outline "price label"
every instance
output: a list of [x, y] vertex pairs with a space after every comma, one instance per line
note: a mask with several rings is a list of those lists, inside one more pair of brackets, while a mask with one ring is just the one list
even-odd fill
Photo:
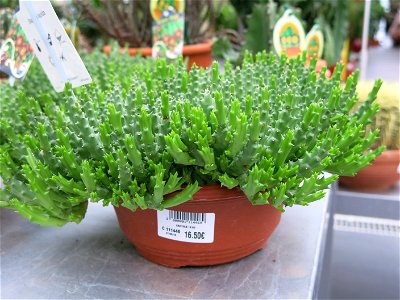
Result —
[[173, 240], [192, 243], [213, 243], [214, 239], [214, 235], [215, 213], [201, 213], [185, 212], [170, 210], [165, 210], [157, 212], [158, 236]]

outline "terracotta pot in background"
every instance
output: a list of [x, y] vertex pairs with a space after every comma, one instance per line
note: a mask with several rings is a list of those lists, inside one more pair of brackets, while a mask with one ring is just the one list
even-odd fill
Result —
[[388, 189], [395, 185], [400, 178], [400, 174], [397, 172], [398, 166], [400, 162], [400, 150], [387, 150], [375, 159], [370, 165], [358, 172], [355, 176], [351, 177], [345, 176], [341, 176], [339, 180], [341, 184], [349, 187], [356, 190], [365, 191], [383, 191]]
[[[352, 52], [357, 53], [361, 52], [362, 44], [362, 39], [360, 38], [355, 38], [351, 43], [351, 50]], [[379, 41], [373, 38], [369, 38], [368, 41], [368, 47], [376, 47], [380, 45]]]
[[198, 213], [215, 213], [214, 241], [210, 243], [194, 243], [178, 241], [158, 236], [157, 219], [157, 211], [137, 209], [135, 213], [123, 207], [115, 208], [120, 227], [142, 256], [153, 262], [170, 267], [197, 266], [203, 266], [220, 264], [230, 262], [247, 256], [262, 248], [280, 221], [281, 211], [269, 205], [259, 205], [253, 206], [240, 189], [229, 190], [218, 185], [207, 185], [195, 194], [192, 200], [172, 208], [174, 211]]
[[[188, 57], [188, 64], [189, 70], [195, 62], [197, 66], [206, 68], [210, 66], [212, 62], [212, 56], [211, 54], [212, 50], [211, 46], [213, 41], [209, 40], [203, 43], [191, 45], [184, 45], [183, 50], [183, 55], [184, 59]], [[139, 53], [144, 57], [151, 57], [152, 53], [152, 48], [128, 48], [129, 55], [133, 56]], [[109, 54], [112, 46], [108, 45], [103, 48], [103, 51], [107, 54]]]

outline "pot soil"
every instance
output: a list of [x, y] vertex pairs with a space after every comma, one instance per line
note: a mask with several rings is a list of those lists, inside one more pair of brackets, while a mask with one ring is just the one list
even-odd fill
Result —
[[339, 180], [342, 185], [347, 186], [353, 189], [363, 191], [383, 191], [388, 189], [395, 185], [400, 178], [400, 174], [397, 172], [400, 161], [400, 150], [386, 150], [372, 162], [372, 164], [361, 170], [354, 177], [345, 176], [341, 176]]
[[[190, 69], [194, 63], [199, 67], [207, 68], [211, 65], [212, 61], [212, 42], [213, 41], [209, 40], [203, 43], [190, 45], [184, 45], [183, 50], [183, 55], [184, 59], [188, 59], [188, 68]], [[152, 48], [128, 48], [128, 53], [132, 56], [140, 54], [144, 57], [152, 57]], [[108, 45], [103, 48], [104, 53], [109, 54], [111, 51], [111, 47], [112, 46]], [[123, 50], [123, 48], [120, 49]]]
[[[220, 264], [234, 261], [249, 255], [262, 248], [279, 223], [281, 216], [281, 211], [270, 205], [259, 205], [253, 206], [242, 191], [238, 188], [230, 190], [215, 184], [204, 186], [194, 196], [192, 200], [169, 209], [176, 212], [206, 213], [208, 226], [211, 224], [209, 214], [215, 214], [215, 222], [213, 228], [214, 237], [212, 242], [202, 243], [195, 241], [179, 241], [159, 236], [158, 231], [164, 224], [160, 217], [158, 219], [156, 210], [144, 210], [138, 209], [134, 212], [123, 207], [115, 207], [116, 212], [121, 229], [143, 257], [155, 263], [170, 267], [197, 266], [204, 266]], [[184, 227], [192, 222], [181, 222]], [[186, 231], [182, 226], [179, 230]], [[164, 215], [170, 213], [164, 210]], [[205, 234], [211, 234], [209, 229]]]

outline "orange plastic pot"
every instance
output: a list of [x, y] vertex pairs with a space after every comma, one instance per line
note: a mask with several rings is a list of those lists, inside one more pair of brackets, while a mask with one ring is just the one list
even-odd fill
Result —
[[[188, 68], [190, 69], [194, 63], [199, 67], [203, 67], [206, 68], [210, 66], [212, 62], [212, 42], [213, 41], [209, 40], [203, 43], [191, 45], [184, 45], [183, 50], [183, 57], [188, 59]], [[143, 57], [147, 57], [152, 56], [152, 48], [128, 48], [128, 53], [132, 56], [136, 55], [140, 53]], [[103, 48], [104, 53], [109, 54], [111, 51], [111, 47], [112, 46], [108, 45]], [[123, 48], [120, 49], [123, 51]]]
[[342, 185], [347, 186], [353, 189], [363, 191], [383, 191], [388, 189], [395, 185], [400, 178], [400, 174], [397, 172], [400, 161], [400, 150], [386, 150], [379, 156], [369, 166], [359, 171], [354, 177], [345, 176], [341, 176], [339, 180]]
[[158, 235], [158, 225], [157, 210], [144, 210], [138, 209], [134, 212], [123, 207], [115, 207], [116, 212], [121, 229], [143, 257], [155, 263], [170, 267], [197, 266], [204, 266], [220, 264], [234, 261], [249, 255], [262, 248], [279, 223], [281, 216], [281, 212], [273, 206], [267, 205], [259, 205], [253, 206], [240, 189], [229, 190], [218, 185], [207, 185], [195, 194], [192, 200], [172, 208], [170, 210], [181, 212], [202, 213], [215, 213], [213, 243], [201, 243], [172, 240]]

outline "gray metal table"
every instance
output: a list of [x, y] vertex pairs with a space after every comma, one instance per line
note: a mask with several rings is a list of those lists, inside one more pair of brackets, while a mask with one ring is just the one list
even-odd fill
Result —
[[327, 214], [328, 203], [328, 196], [322, 201], [315, 202], [308, 207], [299, 207], [287, 208], [278, 227], [264, 249], [248, 257], [233, 263], [211, 267], [172, 269], [156, 265], [143, 259], [120, 231], [112, 207], [104, 208], [96, 204], [90, 204], [86, 218], [79, 225], [69, 224], [61, 228], [47, 228], [34, 225], [10, 211], [1, 208], [1, 298], [88, 299], [94, 298], [98, 299], [187, 298], [250, 298], [265, 299], [312, 298], [319, 279], [320, 262], [324, 252], [325, 236], [328, 221]]

